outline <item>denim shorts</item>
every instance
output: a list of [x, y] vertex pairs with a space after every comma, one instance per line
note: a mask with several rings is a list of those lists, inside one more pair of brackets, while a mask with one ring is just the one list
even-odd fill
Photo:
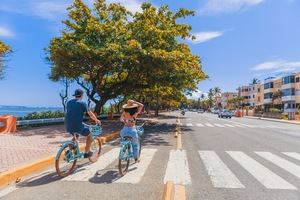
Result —
[[74, 133], [81, 135], [81, 136], [85, 136], [85, 137], [90, 135], [90, 131], [89, 128], [85, 127], [83, 127], [80, 131], [76, 132], [70, 132], [70, 134], [74, 136]]

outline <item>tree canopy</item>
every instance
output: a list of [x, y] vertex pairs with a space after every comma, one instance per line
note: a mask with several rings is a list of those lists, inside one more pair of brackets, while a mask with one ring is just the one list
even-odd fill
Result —
[[96, 109], [98, 113], [107, 100], [116, 98], [121, 95], [128, 96], [134, 93], [143, 93], [147, 95], [160, 91], [172, 91], [172, 94], [181, 94], [196, 89], [198, 82], [207, 77], [201, 68], [201, 60], [199, 56], [193, 55], [189, 47], [183, 42], [179, 42], [178, 38], [186, 39], [193, 36], [190, 34], [191, 26], [178, 23], [178, 19], [194, 15], [193, 11], [183, 9], [173, 12], [166, 6], [157, 8], [149, 3], [141, 4], [142, 12], [130, 13], [124, 6], [115, 3], [106, 4], [104, 0], [95, 0], [93, 8], [89, 8], [82, 0], [75, 0], [72, 6], [68, 7], [68, 18], [63, 21], [65, 27], [60, 36], [52, 39], [47, 50], [47, 58], [51, 64], [51, 73], [50, 77], [53, 81], [57, 81], [64, 77], [74, 80], [85, 89], [88, 96], [96, 105]]
[[4, 75], [4, 65], [5, 67], [4, 63], [6, 55], [11, 52], [11, 48], [2, 41], [0, 39], [0, 80], [3, 79]]

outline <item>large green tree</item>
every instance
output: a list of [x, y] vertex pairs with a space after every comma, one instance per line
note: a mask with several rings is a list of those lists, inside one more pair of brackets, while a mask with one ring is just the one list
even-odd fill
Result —
[[5, 58], [7, 55], [7, 54], [11, 52], [11, 48], [2, 41], [0, 39], [0, 80], [3, 79], [4, 75], [4, 69], [5, 65], [4, 64]]
[[181, 9], [176, 12], [171, 11], [166, 5], [158, 9], [149, 3], [142, 4], [142, 11], [132, 14], [124, 7], [119, 4], [106, 4], [104, 0], [95, 0], [93, 9], [90, 8], [80, 0], [75, 0], [72, 6], [68, 8], [68, 19], [64, 21], [65, 29], [61, 32], [61, 36], [52, 39], [47, 50], [47, 57], [52, 65], [51, 70], [51, 79], [56, 81], [63, 77], [67, 77], [74, 80], [85, 89], [88, 96], [96, 105], [96, 112], [99, 113], [102, 107], [109, 99], [113, 99], [121, 95], [126, 96], [136, 92], [164, 90], [162, 88], [171, 88], [177, 92], [186, 92], [195, 90], [198, 82], [206, 77], [201, 68], [200, 57], [193, 55], [187, 45], [178, 41], [178, 37], [184, 39], [188, 37], [193, 37], [190, 34], [191, 26], [184, 24], [178, 24], [178, 19], [194, 14], [192, 11]]

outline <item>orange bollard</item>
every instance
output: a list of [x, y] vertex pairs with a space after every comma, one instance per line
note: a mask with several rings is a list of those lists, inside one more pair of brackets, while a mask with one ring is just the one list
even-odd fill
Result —
[[16, 126], [17, 122], [17, 118], [11, 115], [2, 115], [4, 116], [0, 116], [0, 122], [3, 123], [3, 126], [0, 127], [0, 133], [13, 133], [17, 131], [17, 127]]

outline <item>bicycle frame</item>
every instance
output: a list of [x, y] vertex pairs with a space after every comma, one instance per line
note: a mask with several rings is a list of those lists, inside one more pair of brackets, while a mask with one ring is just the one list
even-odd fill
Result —
[[[72, 152], [70, 155], [72, 156], [66, 160], [68, 162], [79, 159], [84, 157], [84, 153], [80, 151], [78, 140], [79, 135], [75, 133], [73, 137], [74, 141], [73, 140], [69, 141], [67, 141], [63, 142], [57, 154], [55, 159], [58, 160], [61, 153], [62, 153], [63, 148], [69, 145], [75, 146], [76, 150], [75, 156]], [[92, 135], [93, 140], [98, 137], [98, 136], [102, 134], [102, 127], [98, 125], [90, 125], [83, 123], [83, 124], [89, 128]]]

